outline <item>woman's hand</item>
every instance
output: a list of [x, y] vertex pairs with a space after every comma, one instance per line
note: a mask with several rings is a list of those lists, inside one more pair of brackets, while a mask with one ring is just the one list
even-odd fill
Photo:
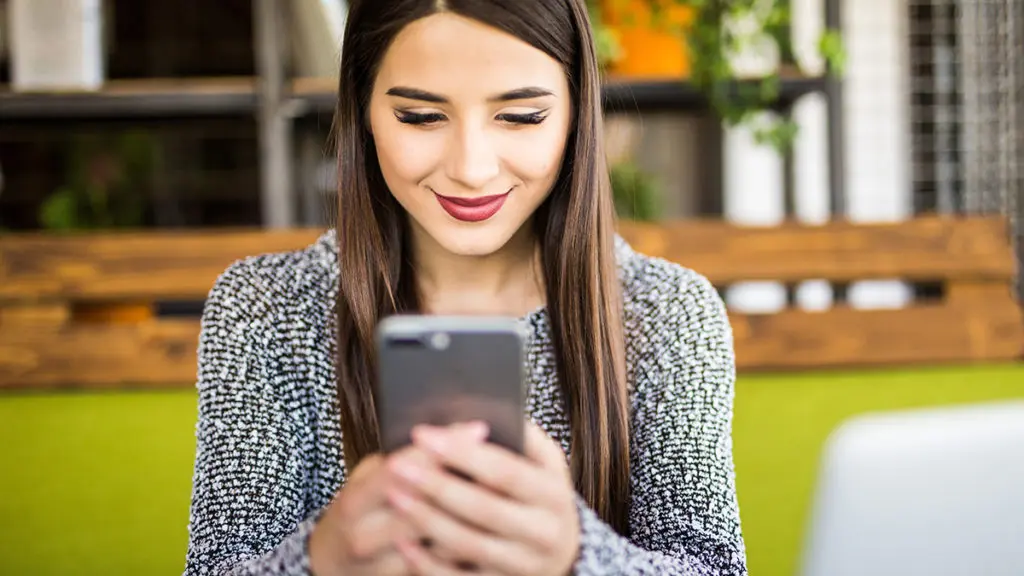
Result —
[[[357, 466], [318, 522], [309, 539], [309, 554], [312, 571], [317, 576], [331, 576], [376, 575], [395, 576], [411, 574], [410, 566], [394, 545], [396, 538], [420, 541], [421, 534], [408, 522], [396, 515], [387, 498], [389, 487], [398, 482], [386, 463], [392, 459], [400, 459], [425, 468], [438, 467], [436, 457], [418, 446], [409, 446], [387, 457], [375, 455], [366, 458]], [[465, 445], [481, 444], [486, 435], [486, 428], [456, 426], [445, 429], [445, 433]]]
[[[474, 483], [438, 466], [423, 466], [422, 461], [411, 457], [394, 457], [387, 465], [403, 480], [388, 487], [388, 498], [400, 515], [445, 554], [440, 555], [419, 545], [415, 539], [399, 538], [398, 548], [414, 573], [426, 576], [461, 574], [468, 563], [471, 573], [514, 575], [564, 575], [569, 573], [578, 555], [579, 525], [573, 488], [564, 453], [541, 429], [528, 421], [525, 443], [525, 458], [493, 444], [482, 442], [469, 442], [440, 428], [420, 427], [413, 431], [414, 444], [430, 451], [441, 465], [472, 478]], [[460, 562], [451, 562], [445, 558], [455, 558]]]

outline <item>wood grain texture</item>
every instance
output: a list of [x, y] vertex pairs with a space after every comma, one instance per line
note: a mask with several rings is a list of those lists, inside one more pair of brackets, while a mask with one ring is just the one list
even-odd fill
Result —
[[134, 325], [113, 325], [91, 324], [70, 325], [58, 330], [23, 329], [17, 331], [0, 329], [0, 390], [25, 389], [154, 387], [173, 387], [194, 386], [197, 367], [196, 355], [200, 326], [197, 320], [156, 320]]
[[[1010, 288], [1015, 266], [1003, 218], [920, 218], [904, 223], [863, 225], [838, 222], [820, 226], [740, 227], [717, 221], [698, 221], [661, 225], [621, 222], [620, 233], [640, 252], [678, 262], [707, 276], [718, 286], [742, 280], [777, 280], [787, 282], [819, 278], [841, 281], [875, 278], [946, 280], [944, 300], [897, 310], [857, 310], [841, 306], [821, 313], [790, 310], [768, 315], [731, 314], [739, 370], [747, 371], [1009, 360], [1022, 358], [1024, 351], [1024, 318]], [[147, 303], [163, 299], [204, 300], [217, 276], [234, 261], [252, 255], [299, 249], [315, 241], [321, 230], [239, 230], [51, 235], [6, 235], [0, 239], [0, 389], [153, 387], [194, 385], [199, 324], [197, 319], [152, 318]]]
[[945, 218], [941, 217], [923, 217], [906, 222], [878, 224], [858, 224], [847, 222], [834, 222], [818, 226], [791, 223], [769, 227], [746, 227], [715, 221], [694, 221], [666, 224], [621, 223], [619, 233], [639, 251], [682, 264], [707, 276], [713, 283], [721, 285], [747, 280], [774, 280], [789, 282], [811, 279], [823, 279], [841, 282], [868, 279], [934, 280], [960, 278], [1009, 280], [1016, 272], [1005, 219], [996, 217]]
[[905, 365], [1017, 360], [1024, 358], [1024, 325], [1019, 307], [1007, 298], [982, 309], [975, 309], [937, 304], [890, 310], [859, 310], [841, 307], [821, 312], [808, 312], [789, 310], [767, 315], [730, 315], [734, 330], [738, 369], [750, 371]]
[[[678, 262], [707, 276], [715, 284], [722, 285], [745, 280], [777, 280], [787, 282], [810, 279], [842, 281], [875, 278], [899, 278], [911, 280], [968, 279], [1010, 280], [1016, 270], [1003, 218], [922, 218], [903, 223], [866, 225], [840, 222], [817, 226], [790, 224], [767, 228], [743, 227], [716, 221], [694, 221], [666, 224], [620, 223], [620, 234], [640, 252]], [[0, 239], [0, 300], [59, 298], [73, 300], [162, 299], [203, 299], [217, 276], [233, 261], [250, 255], [303, 248], [315, 240], [320, 230], [257, 231], [253, 230], [209, 232], [162, 232], [60, 236], [46, 235], [8, 235]]]
[[315, 241], [321, 231], [313, 230], [265, 231], [249, 230], [225, 230], [210, 232], [203, 231], [53, 235], [8, 235], [0, 238], [0, 301], [59, 299], [86, 301], [91, 300], [204, 299], [218, 276], [235, 260], [264, 253], [300, 249]]
[[[731, 315], [739, 371], [753, 371], [1014, 360], [1024, 355], [1024, 328], [1019, 309], [1009, 298], [981, 309], [935, 305], [896, 310], [858, 310], [839, 308], [823, 312], [787, 311], [769, 315]], [[138, 387], [192, 387], [195, 383], [199, 322], [195, 320], [157, 320], [135, 325], [74, 325], [58, 330], [0, 331], [0, 389], [107, 388]]]

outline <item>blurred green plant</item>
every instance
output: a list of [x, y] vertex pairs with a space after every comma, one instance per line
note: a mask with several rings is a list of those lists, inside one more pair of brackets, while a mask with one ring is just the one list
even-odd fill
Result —
[[41, 225], [46, 229], [56, 231], [126, 228], [140, 227], [144, 223], [145, 199], [142, 192], [152, 177], [156, 156], [155, 139], [144, 131], [128, 131], [117, 135], [101, 134], [79, 135], [73, 138], [69, 150], [69, 162], [66, 183], [58, 188], [43, 202], [38, 216]]
[[661, 212], [661, 187], [656, 177], [642, 169], [632, 161], [626, 160], [615, 163], [609, 170], [612, 192], [617, 214], [622, 218], [641, 221], [653, 221], [658, 219]]
[[[790, 36], [791, 12], [790, 0], [641, 0], [649, 7], [656, 25], [679, 35], [688, 43], [691, 60], [691, 74], [688, 80], [701, 91], [714, 111], [727, 126], [743, 126], [751, 128], [758, 143], [771, 146], [784, 154], [790, 147], [799, 129], [792, 121], [778, 116], [767, 117], [760, 112], [770, 111], [780, 97], [783, 69], [807, 76], [796, 57]], [[615, 34], [604, 22], [602, 6], [603, 2], [625, 2], [629, 0], [588, 0], [588, 6], [597, 44], [598, 58], [603, 70], [622, 55], [621, 47], [617, 44]], [[771, 46], [778, 51], [778, 65], [770, 72], [756, 79], [740, 79], [734, 64], [734, 57], [755, 47]], [[830, 75], [842, 76], [845, 63], [845, 54], [839, 30], [826, 29], [817, 42], [818, 54], [825, 60]], [[696, 16], [692, 24], [686, 27], [670, 24], [664, 16], [667, 9], [673, 6], [692, 7]]]

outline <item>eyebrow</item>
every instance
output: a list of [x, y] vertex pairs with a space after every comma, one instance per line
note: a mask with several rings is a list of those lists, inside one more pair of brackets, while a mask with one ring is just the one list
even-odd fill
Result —
[[[408, 87], [397, 86], [389, 89], [385, 94], [409, 99], [442, 104], [450, 102], [446, 97], [419, 89]], [[489, 102], [505, 102], [543, 97], [553, 95], [552, 91], [539, 87], [525, 87], [516, 89], [488, 98]]]

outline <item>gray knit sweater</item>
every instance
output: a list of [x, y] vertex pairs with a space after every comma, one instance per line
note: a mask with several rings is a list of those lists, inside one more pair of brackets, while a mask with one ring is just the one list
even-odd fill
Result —
[[[210, 293], [204, 310], [199, 348], [197, 448], [190, 515], [186, 575], [227, 574], [309, 574], [307, 539], [317, 518], [345, 481], [333, 362], [334, 339], [332, 311], [338, 276], [333, 235], [329, 232], [305, 250], [259, 256], [236, 262], [220, 276]], [[705, 278], [675, 264], [637, 254], [619, 237], [615, 246], [624, 296], [624, 314], [632, 407], [630, 537], [619, 536], [577, 497], [582, 536], [576, 574], [629, 574], [746, 575], [745, 553], [735, 492], [731, 429], [735, 371], [731, 332], [720, 297]], [[528, 327], [529, 391], [525, 412], [567, 450], [570, 432], [565, 403], [557, 383], [549, 320], [543, 308], [521, 319]]]

